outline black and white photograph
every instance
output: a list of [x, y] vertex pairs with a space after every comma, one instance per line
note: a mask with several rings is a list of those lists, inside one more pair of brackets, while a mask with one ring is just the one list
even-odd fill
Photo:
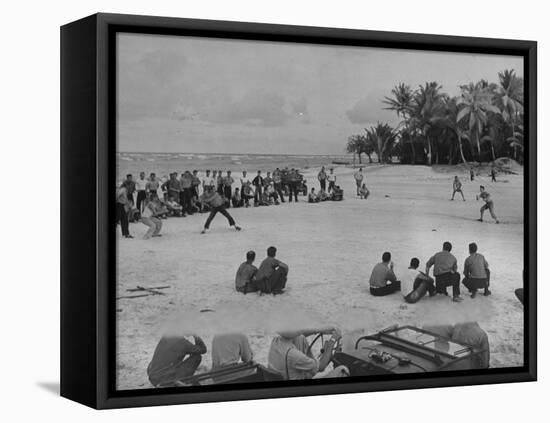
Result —
[[116, 389], [125, 390], [206, 385], [520, 367], [524, 364], [523, 270], [524, 266], [524, 197], [523, 154], [524, 102], [523, 57], [511, 56], [142, 34], [120, 32], [116, 39], [116, 205], [117, 209], [116, 316]]

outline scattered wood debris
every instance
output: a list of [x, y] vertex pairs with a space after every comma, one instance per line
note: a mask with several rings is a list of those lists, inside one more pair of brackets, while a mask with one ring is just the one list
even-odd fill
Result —
[[144, 287], [138, 285], [136, 288], [127, 289], [126, 292], [144, 292], [143, 294], [133, 295], [120, 296], [116, 298], [117, 300], [122, 299], [129, 299], [145, 297], [153, 295], [167, 295], [164, 293], [158, 290], [167, 289], [171, 287], [171, 286]]

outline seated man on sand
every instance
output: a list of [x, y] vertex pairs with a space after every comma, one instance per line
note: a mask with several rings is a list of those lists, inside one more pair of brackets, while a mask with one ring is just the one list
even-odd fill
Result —
[[224, 367], [242, 363], [252, 362], [253, 356], [247, 336], [242, 333], [228, 333], [215, 335], [212, 341], [212, 346], [211, 350], [212, 356], [212, 370], [216, 370]]
[[235, 208], [241, 207], [242, 205], [242, 197], [239, 188], [237, 187], [234, 192], [231, 199], [232, 205]]
[[342, 190], [340, 186], [335, 186], [332, 190], [330, 196], [330, 200], [335, 201], [342, 201], [344, 192], [343, 189]]
[[262, 262], [256, 275], [256, 280], [255, 284], [258, 290], [262, 293], [267, 293], [278, 294], [282, 293], [286, 285], [287, 277], [289, 269], [288, 265], [275, 258], [277, 248], [271, 245], [267, 250], [267, 257]]
[[264, 191], [267, 197], [267, 201], [271, 204], [272, 203], [276, 205], [279, 205], [279, 197], [274, 187], [274, 186], [273, 182], [271, 182], [266, 186]]
[[417, 303], [428, 291], [430, 296], [435, 296], [435, 287], [433, 278], [426, 275], [418, 269], [420, 263], [417, 257], [411, 259], [409, 267], [401, 279], [401, 291], [403, 294], [404, 298], [407, 303]]
[[483, 289], [485, 297], [486, 296], [490, 295], [489, 284], [490, 273], [489, 266], [483, 255], [476, 252], [478, 248], [476, 243], [469, 243], [469, 251], [470, 255], [466, 259], [464, 263], [464, 278], [462, 283], [469, 291], [471, 295], [471, 298], [475, 298], [478, 289]]
[[326, 201], [328, 201], [330, 198], [326, 191], [322, 188], [321, 188], [319, 192], [318, 197], [321, 202]]
[[246, 255], [246, 261], [241, 264], [238, 269], [236, 274], [235, 283], [236, 290], [245, 294], [249, 292], [253, 292], [257, 291], [256, 282], [256, 274], [259, 270], [253, 265], [256, 255], [254, 251], [248, 251]]
[[370, 193], [370, 192], [366, 186], [366, 185], [367, 184], [363, 183], [359, 190], [359, 194], [361, 199], [366, 199], [369, 197]]
[[201, 362], [202, 358], [201, 356], [207, 352], [207, 348], [201, 338], [195, 335], [189, 336], [170, 336], [166, 335], [161, 338], [154, 352], [153, 357], [147, 369], [148, 378], [154, 387], [159, 387], [182, 386], [181, 380], [193, 375]]
[[183, 214], [183, 208], [180, 204], [176, 202], [172, 196], [169, 196], [165, 204], [169, 213], [169, 215], [174, 216], [182, 216]]
[[391, 253], [385, 251], [382, 256], [382, 262], [375, 265], [371, 273], [369, 282], [371, 295], [376, 296], [385, 296], [393, 293], [401, 289], [401, 285], [393, 271], [394, 265], [391, 261]]
[[242, 186], [242, 190], [241, 194], [244, 207], [249, 207], [250, 205], [250, 199], [254, 199], [254, 193], [252, 189], [250, 181], [248, 181]]
[[312, 187], [310, 192], [308, 195], [308, 202], [311, 203], [316, 203], [320, 202], [320, 199], [315, 192], [315, 188]]
[[[339, 366], [331, 370], [329, 366], [332, 356], [332, 351], [334, 346], [341, 337], [341, 333], [334, 327], [307, 330], [278, 332], [280, 333], [273, 338], [268, 355], [268, 368], [282, 376], [286, 380], [299, 380], [317, 378], [336, 378], [349, 376], [349, 370], [344, 366]], [[323, 347], [323, 352], [318, 361], [309, 350], [309, 346], [306, 337], [318, 333], [332, 335], [330, 339], [326, 341]]]

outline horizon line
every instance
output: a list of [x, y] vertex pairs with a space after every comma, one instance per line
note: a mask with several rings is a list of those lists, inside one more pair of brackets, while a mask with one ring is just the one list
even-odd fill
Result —
[[216, 153], [194, 152], [170, 152], [138, 151], [116, 151], [116, 154], [182, 154], [205, 155], [259, 155], [282, 156], [300, 155], [315, 156], [322, 156], [345, 155], [352, 155], [352, 153], [345, 153], [347, 152], [339, 153], [316, 154], [302, 153], [289, 154], [283, 153]]

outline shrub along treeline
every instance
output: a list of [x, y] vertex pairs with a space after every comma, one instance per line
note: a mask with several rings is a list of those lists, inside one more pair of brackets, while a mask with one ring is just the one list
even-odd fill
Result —
[[378, 158], [378, 162], [382, 163], [391, 161], [393, 157], [398, 157], [401, 163], [424, 164], [453, 164], [471, 161], [488, 161], [505, 156], [523, 163], [523, 135], [524, 107], [523, 78], [517, 77], [513, 69], [498, 73], [499, 84], [491, 83], [484, 80], [460, 86], [461, 96], [451, 97], [442, 91], [442, 87], [437, 82], [427, 82], [414, 90], [408, 85], [401, 83], [392, 90], [390, 96], [384, 98], [385, 109], [394, 111], [401, 120], [395, 129], [383, 122], [365, 129], [365, 133], [349, 136], [347, 146], [347, 152], [357, 154], [361, 164], [361, 155], [366, 154], [371, 164], [373, 153]]

